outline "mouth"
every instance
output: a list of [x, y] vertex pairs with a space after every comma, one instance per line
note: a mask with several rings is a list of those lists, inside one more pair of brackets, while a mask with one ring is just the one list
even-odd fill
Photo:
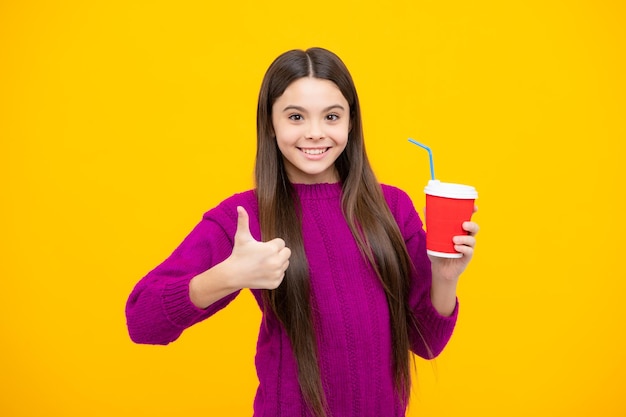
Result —
[[319, 155], [323, 154], [329, 150], [331, 148], [298, 148], [300, 151], [308, 155]]

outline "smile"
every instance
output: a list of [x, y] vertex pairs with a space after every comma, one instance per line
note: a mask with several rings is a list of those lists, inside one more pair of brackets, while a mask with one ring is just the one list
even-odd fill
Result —
[[298, 148], [304, 153], [310, 155], [320, 155], [328, 151], [329, 148], [320, 148], [314, 149], [302, 148]]

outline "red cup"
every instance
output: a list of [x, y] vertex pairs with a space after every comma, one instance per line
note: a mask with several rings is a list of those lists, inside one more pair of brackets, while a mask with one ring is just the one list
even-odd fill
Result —
[[478, 195], [474, 187], [458, 184], [441, 182], [437, 180], [431, 180], [425, 188], [426, 200], [426, 210], [425, 214], [426, 226], [426, 237], [427, 253], [433, 256], [449, 258], [459, 258], [463, 255], [456, 251], [452, 240], [453, 236], [468, 234], [462, 227], [463, 222], [470, 220], [474, 210], [474, 203]]

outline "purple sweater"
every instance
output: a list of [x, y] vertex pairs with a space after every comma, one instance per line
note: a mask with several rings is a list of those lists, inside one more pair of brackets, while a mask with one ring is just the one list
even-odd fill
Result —
[[[313, 185], [294, 185], [302, 203], [302, 230], [305, 249], [310, 267], [312, 307], [319, 345], [319, 362], [326, 396], [332, 417], [404, 417], [407, 405], [400, 402], [394, 392], [389, 314], [384, 291], [374, 271], [363, 258], [342, 214], [341, 205], [341, 186], [337, 184], [317, 184]], [[176, 340], [186, 328], [209, 317], [228, 305], [239, 293], [232, 293], [203, 310], [193, 306], [189, 296], [189, 282], [191, 278], [225, 259], [231, 254], [237, 222], [237, 205], [243, 206], [250, 214], [250, 230], [255, 239], [260, 239], [257, 202], [253, 190], [230, 197], [204, 215], [202, 220], [171, 255], [138, 283], [128, 298], [126, 313], [130, 337], [137, 343], [166, 344]], [[282, 416], [308, 416], [297, 382], [296, 363], [286, 333], [272, 313], [263, 317], [267, 325], [260, 326], [257, 346], [256, 363], [259, 385], [254, 404], [255, 417]], [[442, 317], [433, 307], [430, 300], [431, 270], [425, 247], [425, 234], [419, 217], [406, 193], [390, 186], [383, 186], [384, 196], [398, 224], [416, 268], [415, 276], [411, 276], [410, 304], [423, 329], [423, 333], [434, 355], [439, 355], [451, 336], [456, 322], [458, 305], [451, 317]], [[411, 333], [412, 351], [423, 358], [431, 358], [419, 335]], [[261, 307], [261, 291], [251, 291]]]

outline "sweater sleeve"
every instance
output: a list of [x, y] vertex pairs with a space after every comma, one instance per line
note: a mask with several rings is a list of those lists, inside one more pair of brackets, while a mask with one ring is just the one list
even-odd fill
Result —
[[432, 304], [430, 295], [432, 283], [432, 276], [431, 265], [426, 250], [426, 234], [421, 220], [409, 196], [403, 191], [396, 188], [386, 187], [385, 194], [405, 241], [406, 246], [414, 266], [414, 271], [411, 277], [409, 300], [409, 305], [415, 317], [417, 326], [409, 326], [411, 344], [413, 352], [422, 358], [431, 359], [439, 355], [444, 349], [451, 337], [458, 317], [458, 302], [451, 316], [443, 316], [436, 310]]
[[205, 309], [200, 309], [192, 303], [189, 293], [189, 283], [192, 278], [226, 259], [232, 252], [234, 233], [236, 229], [236, 211], [235, 204], [222, 204], [206, 213], [203, 218], [168, 258], [151, 271], [136, 284], [126, 303], [126, 316], [129, 335], [134, 342], [148, 344], [167, 344], [177, 339], [185, 329], [211, 316], [226, 306], [238, 295], [239, 290], [217, 301]]

